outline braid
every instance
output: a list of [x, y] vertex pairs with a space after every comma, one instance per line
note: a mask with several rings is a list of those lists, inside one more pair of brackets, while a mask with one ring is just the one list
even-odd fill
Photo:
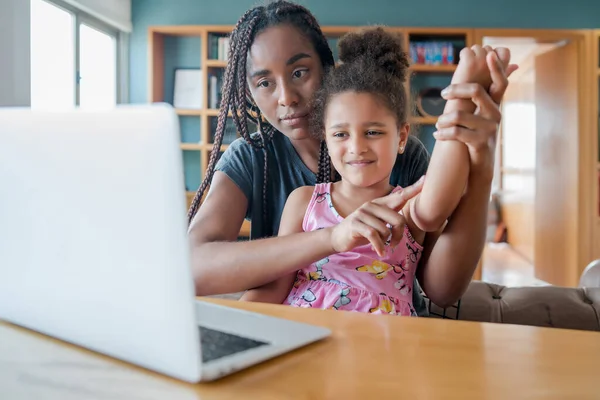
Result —
[[[242, 125], [235, 106], [235, 94], [233, 90], [234, 80], [236, 73], [238, 61], [241, 57], [245, 61], [245, 56], [240, 57], [240, 54], [246, 54], [248, 49], [248, 45], [246, 41], [243, 42], [241, 48], [246, 50], [244, 52], [238, 51], [238, 40], [230, 40], [231, 44], [228, 59], [230, 60], [227, 65], [224, 75], [224, 82], [222, 88], [222, 100], [220, 107], [214, 141], [210, 156], [205, 178], [196, 193], [190, 207], [188, 214], [188, 223], [190, 223], [195, 215], [204, 196], [204, 194], [214, 175], [214, 171], [222, 143], [229, 109], [233, 107], [232, 117], [237, 130], [244, 132], [244, 127], [246, 133], [245, 138], [248, 139], [247, 126], [245, 117]], [[252, 14], [253, 10], [248, 10], [242, 17], [236, 26], [232, 34], [232, 38], [235, 37], [244, 20]]]
[[[258, 6], [246, 11], [236, 24], [230, 36], [229, 55], [222, 88], [222, 98], [214, 140], [205, 176], [192, 202], [188, 215], [190, 224], [202, 201], [204, 194], [212, 179], [222, 143], [229, 111], [235, 127], [239, 135], [255, 148], [264, 150], [263, 198], [263, 219], [265, 223], [268, 215], [267, 211], [268, 167], [269, 163], [267, 145], [277, 131], [262, 115], [247, 92], [246, 75], [246, 58], [254, 39], [258, 33], [270, 27], [286, 23], [290, 24], [302, 31], [312, 43], [321, 60], [324, 72], [334, 66], [333, 54], [323, 33], [316, 19], [306, 7], [283, 0], [276, 0], [265, 6]], [[331, 166], [326, 146], [323, 141], [319, 156], [319, 171], [317, 175], [317, 182], [329, 182], [331, 178]], [[251, 135], [248, 128], [248, 120], [257, 125], [259, 132]]]

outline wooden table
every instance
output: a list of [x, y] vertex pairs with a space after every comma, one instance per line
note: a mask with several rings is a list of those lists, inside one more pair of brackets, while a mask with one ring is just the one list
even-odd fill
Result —
[[331, 338], [214, 382], [194, 385], [180, 382], [61, 342], [0, 321], [0, 399], [78, 399], [165, 399], [169, 400], [196, 399], [359, 399], [393, 398], [430, 399], [514, 399], [518, 398], [563, 399], [600, 398], [600, 333], [419, 318], [368, 315], [347, 312], [295, 309], [284, 306], [243, 303], [225, 300], [203, 299], [286, 318], [328, 326], [334, 331]]

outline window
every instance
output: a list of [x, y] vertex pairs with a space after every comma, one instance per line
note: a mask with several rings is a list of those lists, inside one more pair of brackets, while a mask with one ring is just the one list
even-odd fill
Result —
[[51, 109], [75, 107], [88, 108], [109, 108], [115, 106], [119, 99], [119, 76], [118, 72], [119, 32], [67, 5], [58, 0], [31, 0], [31, 108]]

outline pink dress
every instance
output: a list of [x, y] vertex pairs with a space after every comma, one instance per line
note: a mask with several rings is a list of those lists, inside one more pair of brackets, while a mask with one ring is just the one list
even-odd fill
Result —
[[[405, 226], [403, 238], [394, 250], [386, 246], [386, 257], [380, 258], [369, 243], [344, 253], [333, 254], [298, 271], [293, 287], [284, 303], [298, 307], [307, 307], [410, 316], [416, 316], [412, 301], [413, 281], [417, 265], [422, 253], [422, 246], [414, 240], [407, 226]], [[330, 193], [331, 183], [316, 184], [303, 221], [303, 231], [312, 231], [339, 224], [343, 219], [335, 209], [331, 201]]]

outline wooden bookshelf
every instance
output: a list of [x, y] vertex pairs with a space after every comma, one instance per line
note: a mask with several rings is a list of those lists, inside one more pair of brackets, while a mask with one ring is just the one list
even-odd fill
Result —
[[[213, 127], [219, 112], [217, 105], [211, 97], [211, 77], [223, 73], [227, 65], [224, 51], [218, 38], [227, 36], [234, 26], [186, 25], [182, 26], [153, 26], [149, 28], [149, 101], [173, 103], [174, 72], [175, 68], [201, 68], [202, 93], [201, 108], [195, 109], [176, 109], [181, 128], [181, 149], [184, 155], [184, 164], [186, 175], [186, 197], [190, 203], [205, 174], [212, 149]], [[458, 53], [462, 47], [472, 45], [472, 29], [386, 27], [392, 31], [401, 34], [404, 40], [406, 50], [409, 51], [411, 39], [418, 39], [426, 42], [445, 41], [451, 40], [456, 47], [454, 53], [454, 61], [451, 65], [414, 63], [410, 67], [411, 78], [406, 87], [408, 94], [419, 89], [418, 84], [433, 79], [447, 86], [458, 62]], [[430, 150], [434, 141], [431, 135], [432, 129], [437, 117], [417, 115], [410, 117], [410, 123], [426, 127], [427, 132], [422, 132], [419, 136]], [[326, 26], [321, 29], [329, 40], [335, 55], [337, 54], [336, 43], [341, 36], [360, 27], [356, 26]], [[240, 236], [249, 236], [249, 223], [245, 222], [240, 232]], [[224, 152], [229, 145], [224, 144], [219, 151]], [[215, 39], [219, 45], [215, 54]], [[419, 82], [418, 77], [424, 77]], [[220, 92], [219, 84], [216, 90]]]
[[456, 69], [456, 65], [412, 65], [410, 68], [411, 71], [416, 72], [438, 72], [436, 73], [444, 72], [448, 72], [453, 73]]

